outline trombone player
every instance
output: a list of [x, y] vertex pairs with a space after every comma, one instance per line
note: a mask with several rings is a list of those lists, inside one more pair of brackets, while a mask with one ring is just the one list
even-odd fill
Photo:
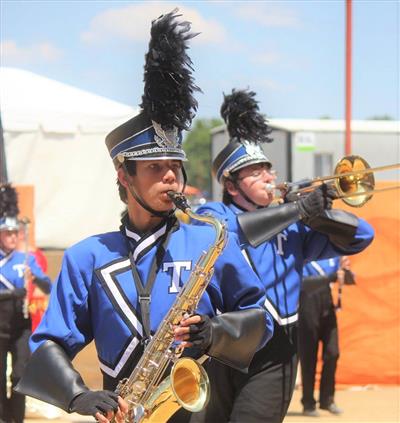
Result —
[[191, 422], [252, 422], [275, 423], [283, 421], [290, 402], [295, 384], [297, 365], [296, 329], [298, 317], [298, 303], [304, 263], [312, 260], [359, 253], [371, 243], [374, 233], [370, 225], [352, 214], [330, 209], [336, 194], [332, 187], [323, 184], [312, 192], [291, 202], [273, 208], [275, 178], [272, 162], [264, 153], [260, 143], [273, 141], [268, 137], [270, 129], [259, 109], [254, 92], [247, 90], [232, 90], [231, 94], [225, 95], [220, 114], [226, 122], [230, 140], [213, 161], [213, 174], [223, 186], [223, 202], [208, 203], [198, 208], [197, 213], [208, 213], [226, 222], [230, 231], [238, 234], [242, 242], [242, 251], [251, 267], [259, 276], [266, 292], [265, 306], [274, 319], [274, 335], [264, 348], [256, 353], [247, 374], [230, 369], [214, 360], [207, 367], [211, 382], [218, 381], [212, 388], [213, 396], [207, 408], [191, 417]]

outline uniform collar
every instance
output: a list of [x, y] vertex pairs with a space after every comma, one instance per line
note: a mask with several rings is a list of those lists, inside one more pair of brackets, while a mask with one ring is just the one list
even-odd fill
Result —
[[0, 265], [3, 266], [6, 262], [10, 260], [13, 255], [15, 251], [16, 250], [14, 250], [7, 254], [4, 250], [0, 249]]
[[140, 233], [129, 220], [127, 213], [121, 220], [122, 224], [120, 228], [121, 232], [127, 237], [134, 261], [136, 262], [152, 248], [156, 244], [171, 230], [176, 230], [179, 224], [175, 216], [166, 218], [150, 231], [145, 233]]
[[229, 207], [235, 214], [239, 214], [245, 212], [249, 212], [246, 209], [233, 202], [232, 201], [229, 205]]

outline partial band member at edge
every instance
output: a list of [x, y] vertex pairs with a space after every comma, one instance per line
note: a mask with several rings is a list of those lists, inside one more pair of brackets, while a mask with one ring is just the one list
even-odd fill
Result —
[[[25, 416], [25, 396], [12, 390], [7, 389], [8, 381], [13, 389], [21, 378], [25, 366], [30, 356], [28, 341], [32, 331], [32, 318], [29, 292], [36, 288], [40, 293], [49, 294], [52, 285], [50, 278], [42, 271], [34, 255], [26, 248], [24, 252], [18, 251], [19, 235], [21, 228], [21, 222], [18, 218], [19, 210], [17, 189], [11, 184], [0, 184], [0, 421], [23, 423]], [[11, 369], [10, 376], [7, 369]]]

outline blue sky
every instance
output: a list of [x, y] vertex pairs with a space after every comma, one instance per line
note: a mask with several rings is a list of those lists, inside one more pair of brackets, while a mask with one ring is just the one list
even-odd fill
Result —
[[[190, 54], [194, 63], [196, 81], [204, 93], [197, 95], [199, 103], [198, 117], [218, 117], [223, 92], [229, 92], [233, 88], [249, 88], [256, 91], [261, 110], [269, 117], [282, 118], [317, 118], [323, 116], [339, 119], [344, 118], [345, 1], [232, 1], [216, 2], [208, 1], [174, 2], [128, 1], [1, 1], [1, 66], [19, 67], [135, 107], [139, 104], [143, 88], [142, 76], [151, 20], [177, 7], [192, 24], [193, 31], [202, 33], [192, 41]], [[364, 119], [378, 115], [388, 115], [400, 120], [400, 1], [369, 0], [359, 1], [353, 0], [353, 119]]]

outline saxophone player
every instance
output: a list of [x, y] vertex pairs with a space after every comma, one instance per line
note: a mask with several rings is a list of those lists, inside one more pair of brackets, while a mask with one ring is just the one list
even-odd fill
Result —
[[[187, 40], [193, 37], [188, 22], [180, 22], [174, 10], [152, 22], [149, 50], [146, 56], [144, 93], [141, 113], [115, 129], [106, 138], [106, 144], [116, 169], [119, 195], [128, 208], [118, 231], [92, 236], [66, 250], [60, 274], [55, 284], [46, 313], [30, 341], [33, 356], [17, 389], [71, 412], [93, 416], [102, 423], [112, 420], [123, 421], [128, 413], [128, 403], [115, 392], [118, 382], [131, 374], [151, 338], [170, 309], [175, 298], [188, 279], [201, 254], [210, 247], [214, 238], [213, 229], [180, 223], [175, 217], [173, 204], [168, 193], [183, 191], [186, 179], [183, 164], [186, 158], [182, 145], [182, 131], [189, 127], [197, 106], [193, 93], [198, 90], [191, 75], [191, 61], [187, 54]], [[264, 289], [242, 255], [235, 235], [229, 236], [224, 250], [216, 262], [213, 275], [195, 313], [185, 317], [174, 329], [175, 341], [188, 349], [193, 348], [238, 369], [246, 369], [256, 350], [263, 346], [272, 335], [272, 318], [264, 308]], [[93, 339], [95, 343], [102, 374], [104, 391], [91, 391], [70, 363], [74, 356]], [[47, 375], [56, 374], [56, 378]]]

